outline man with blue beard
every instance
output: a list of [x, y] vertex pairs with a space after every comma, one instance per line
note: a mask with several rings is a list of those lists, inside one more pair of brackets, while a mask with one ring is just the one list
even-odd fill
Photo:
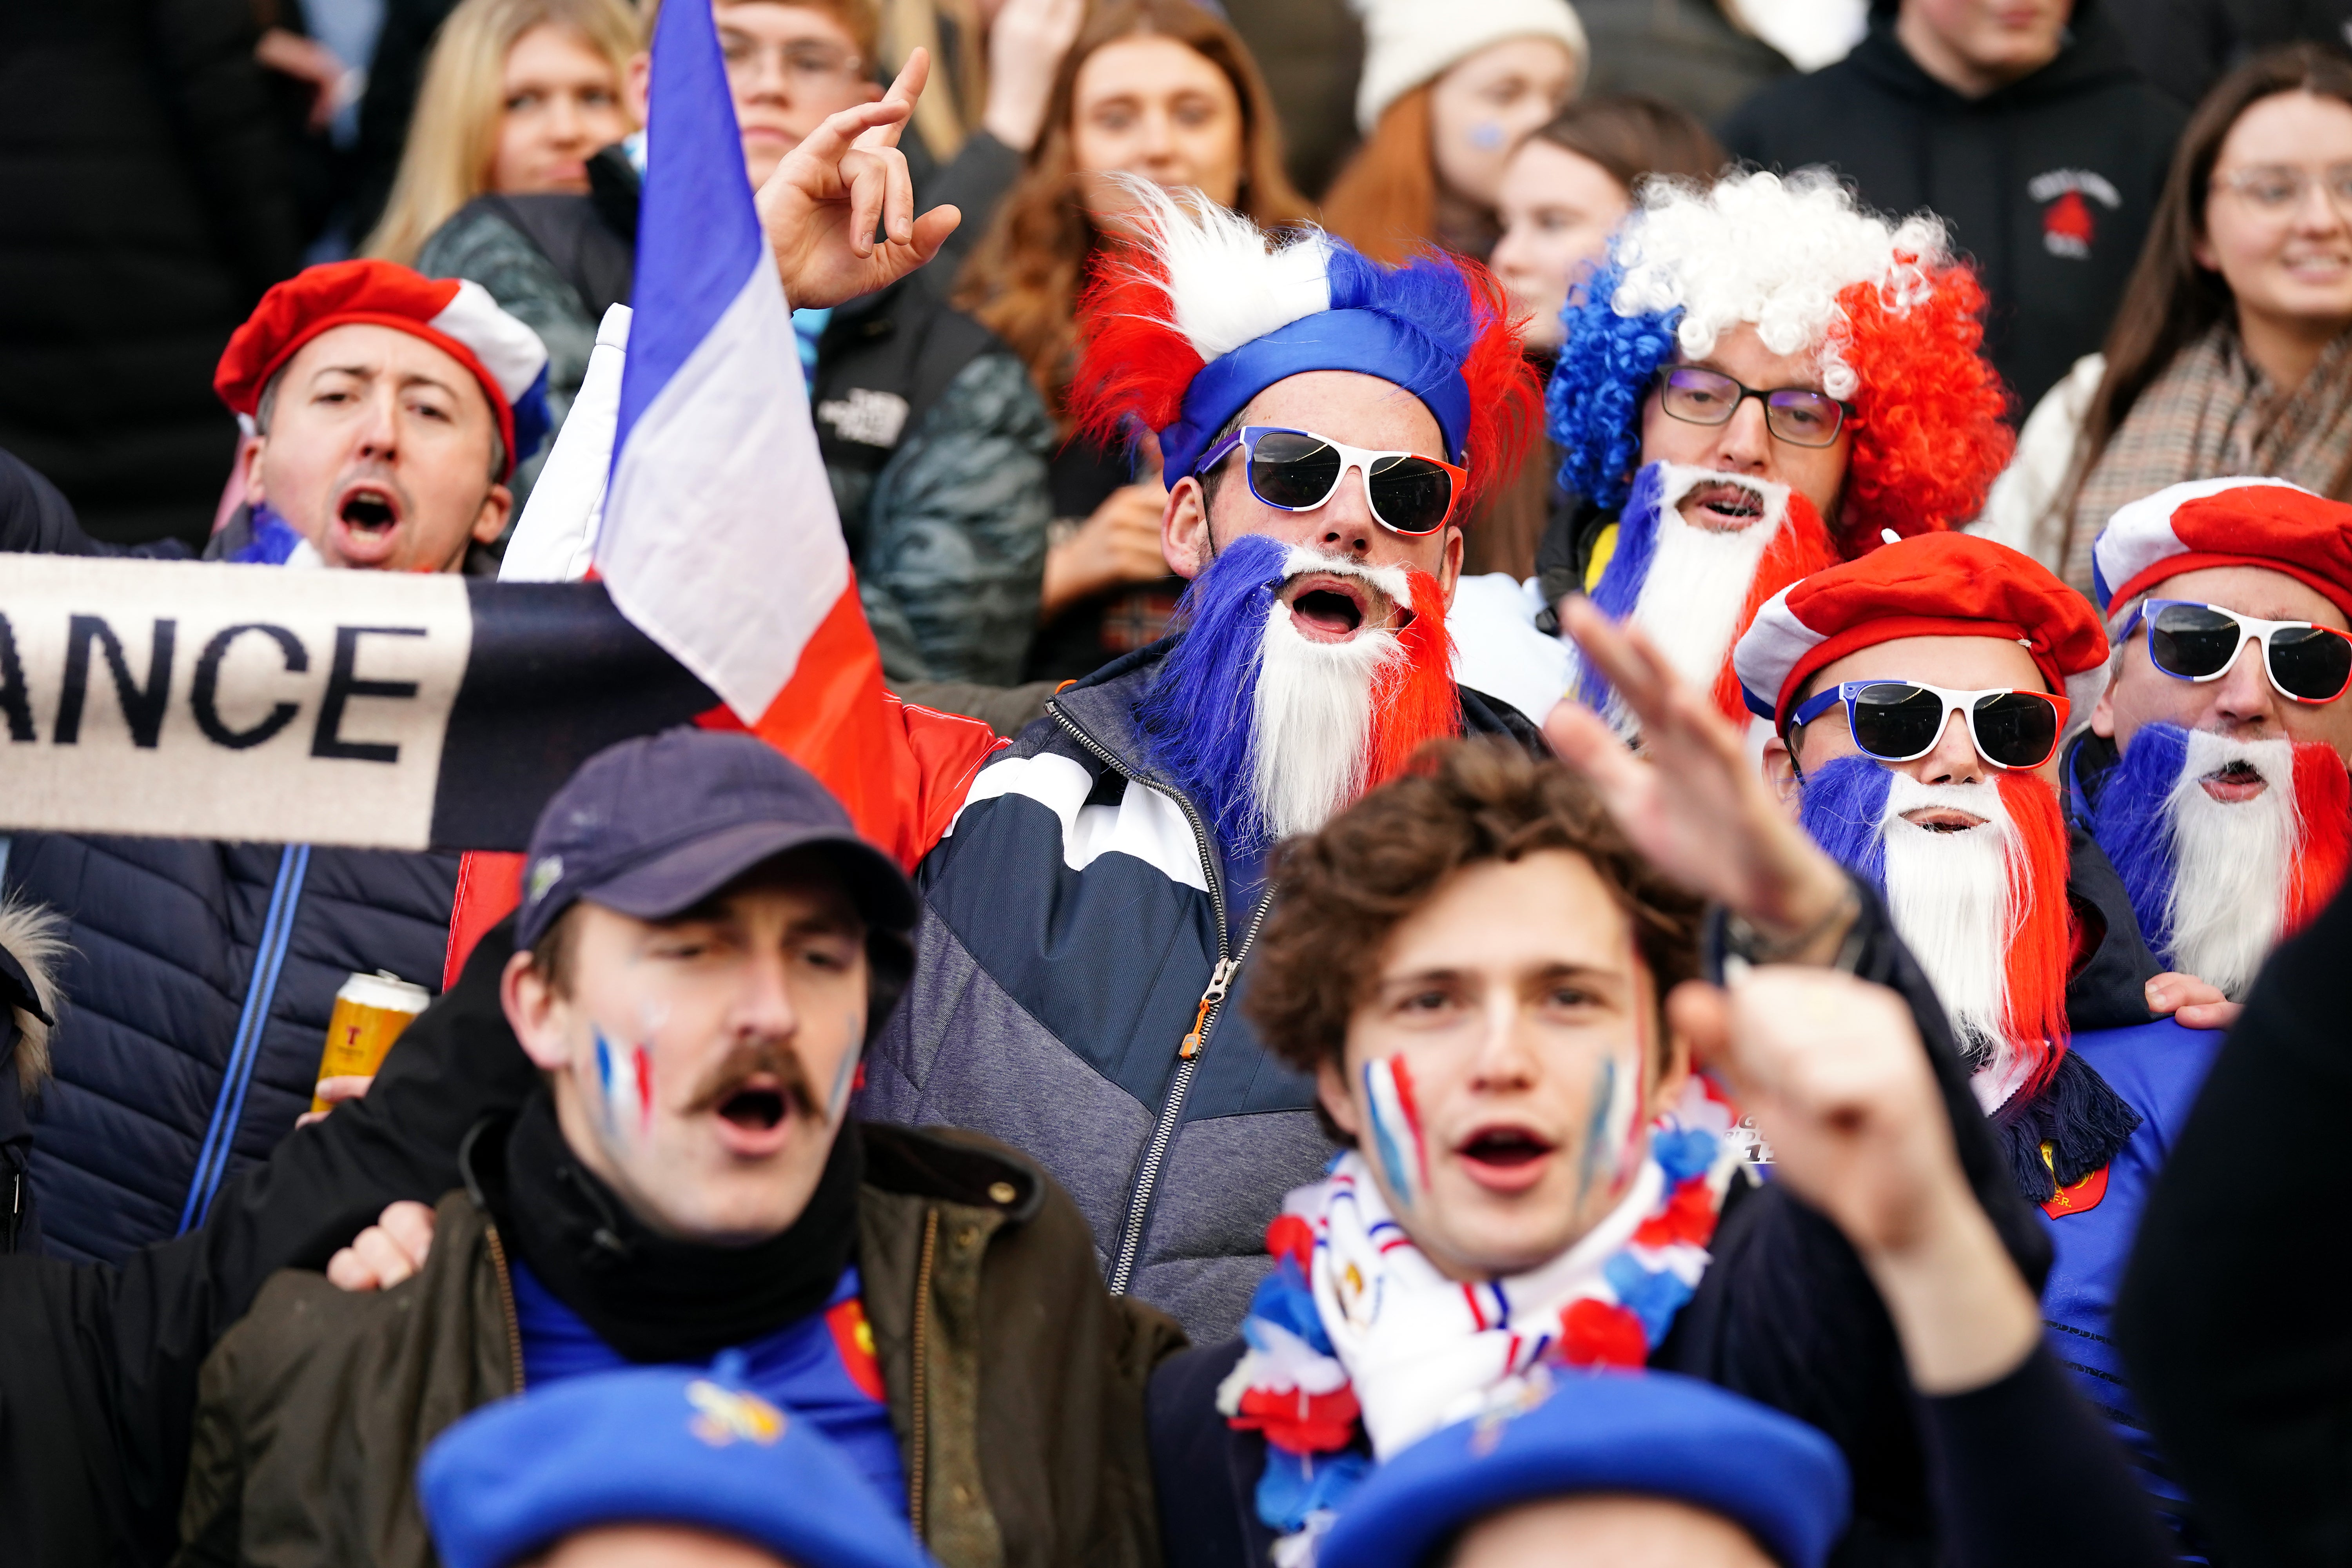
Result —
[[1314, 1079], [1275, 1060], [1235, 1009], [1264, 908], [1263, 860], [1276, 840], [1309, 830], [1401, 767], [1423, 741], [1469, 731], [1540, 741], [1516, 713], [1454, 684], [1444, 616], [1460, 568], [1465, 506], [1486, 475], [1511, 472], [1536, 400], [1498, 286], [1475, 265], [1433, 258], [1386, 268], [1319, 233], [1276, 247], [1243, 218], [1135, 186], [1141, 242], [1094, 297], [1075, 395], [1081, 421], [1102, 435], [1155, 432], [1170, 481], [1162, 542], [1171, 567], [1193, 581], [1171, 635], [1060, 692], [1040, 722], [981, 770], [918, 872], [924, 900], [914, 983], [867, 1059], [860, 1114], [883, 1121], [971, 1128], [1028, 1151], [1074, 1195], [1091, 1224], [1108, 1284], [1170, 1311], [1197, 1338], [1230, 1334], [1267, 1265], [1261, 1240], [1286, 1192], [1317, 1177], [1333, 1149], [1316, 1121]]
[[2082, 825], [2068, 826], [2058, 788], [2061, 734], [2096, 690], [2108, 656], [2105, 635], [2085, 602], [2028, 556], [1974, 536], [1948, 534], [1897, 542], [1793, 584], [1764, 606], [1734, 656], [1751, 709], [1774, 725], [1765, 770], [1818, 843], [1885, 894], [1895, 924], [1936, 986], [1972, 1068], [1976, 1094], [2000, 1138], [2021, 1194], [2040, 1206], [2055, 1257], [2042, 1299], [2053, 1348], [2130, 1447], [2159, 1510], [2192, 1550], [2199, 1539], [2188, 1503], [2139, 1423], [2108, 1328], [2140, 1210], [2221, 1037], [2155, 1015], [2221, 996], [2194, 976], [2157, 973], [2116, 869]]
[[2272, 949], [2326, 907], [2352, 858], [2352, 793], [2344, 761], [2352, 752], [2352, 705], [2342, 701], [2352, 664], [2352, 508], [2274, 479], [2229, 479], [2177, 485], [2119, 510], [2094, 545], [2095, 576], [2115, 645], [2108, 685], [2066, 759], [2066, 783], [2077, 810], [2121, 874], [2149, 947], [2172, 968], [2194, 973], [2232, 999], [2242, 998]]

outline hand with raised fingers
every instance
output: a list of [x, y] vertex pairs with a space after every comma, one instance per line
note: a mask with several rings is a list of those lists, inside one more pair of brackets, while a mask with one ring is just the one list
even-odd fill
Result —
[[989, 89], [982, 127], [1012, 151], [1026, 153], [1034, 145], [1044, 124], [1055, 79], [1087, 16], [1086, 0], [1005, 0], [989, 30]]
[[422, 1203], [404, 1200], [386, 1206], [378, 1220], [330, 1258], [326, 1272], [329, 1281], [345, 1291], [362, 1292], [388, 1289], [413, 1276], [425, 1265], [432, 1243], [436, 1221], [433, 1208]]
[[1563, 602], [1562, 626], [1618, 692], [1640, 725], [1643, 751], [1637, 756], [1591, 709], [1570, 700], [1557, 704], [1545, 721], [1545, 732], [1559, 755], [1588, 777], [1635, 847], [1675, 880], [1727, 907], [1769, 940], [1804, 940], [1800, 956], [1821, 963], [1837, 951], [1851, 922], [1846, 875], [1793, 822], [1748, 755], [1742, 736], [1704, 693], [1681, 678], [1640, 629], [1618, 625], [1581, 596]]
[[929, 54], [918, 47], [882, 100], [844, 110], [827, 119], [785, 156], [756, 196], [756, 205], [791, 306], [820, 309], [838, 305], [896, 281], [933, 258], [961, 219], [955, 206], [940, 206], [916, 217], [907, 161], [896, 143], [928, 77]]
[[2015, 1369], [2040, 1342], [2040, 1309], [1961, 1172], [1943, 1098], [1909, 1010], [1897, 993], [1833, 971], [1774, 965], [1755, 970], [1727, 991], [1693, 981], [1677, 987], [1668, 1000], [1667, 1020], [1691, 1043], [1695, 1063], [1713, 1071], [1771, 1149], [1775, 1180], [1835, 1224], [1861, 1257], [1895, 1320], [1915, 1383], [1924, 1394], [1959, 1393], [1997, 1381]]
[[2159, 1016], [2169, 1016], [2185, 1026], [2203, 1030], [2231, 1028], [2243, 1011], [2243, 1004], [2231, 1001], [2222, 991], [2192, 974], [2169, 971], [2149, 979], [2144, 990], [2150, 1012]]

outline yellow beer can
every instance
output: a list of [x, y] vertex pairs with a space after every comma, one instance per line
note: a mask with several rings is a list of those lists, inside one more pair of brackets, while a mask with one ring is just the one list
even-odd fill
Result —
[[[387, 971], [352, 973], [337, 992], [319, 1071], [320, 1079], [340, 1076], [373, 1076], [390, 1047], [410, 1021], [428, 1005], [432, 996], [424, 987], [403, 981]], [[328, 1110], [329, 1104], [314, 1095], [312, 1111]]]

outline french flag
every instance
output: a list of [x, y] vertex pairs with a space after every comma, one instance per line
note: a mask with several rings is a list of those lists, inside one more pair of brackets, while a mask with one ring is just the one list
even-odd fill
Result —
[[[605, 324], [592, 368], [541, 484], [572, 499], [562, 517], [525, 516], [509, 555], [539, 563], [589, 563], [625, 616], [721, 700], [704, 725], [748, 728], [794, 758], [834, 790], [864, 835], [911, 868], [948, 827], [981, 764], [1003, 744], [980, 721], [903, 706], [885, 687], [878, 649], [866, 622], [813, 423], [788, 303], [754, 204], [709, 0], [673, 0], [662, 6], [653, 41], [646, 165], [631, 314]], [[461, 883], [447, 968], [452, 979], [478, 936], [519, 902], [520, 859], [472, 856]], [[593, 394], [611, 354], [623, 359], [609, 437]], [[601, 497], [576, 477], [607, 438], [613, 454]]]

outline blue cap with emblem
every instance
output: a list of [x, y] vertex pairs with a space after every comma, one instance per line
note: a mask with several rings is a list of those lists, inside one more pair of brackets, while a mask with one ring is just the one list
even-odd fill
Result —
[[526, 859], [517, 946], [533, 947], [565, 908], [582, 898], [640, 920], [659, 921], [682, 913], [765, 860], [788, 851], [812, 847], [828, 854], [869, 927], [903, 933], [912, 929], [918, 907], [910, 883], [894, 859], [859, 835], [844, 807], [814, 775], [772, 746], [751, 735], [681, 728], [620, 742], [591, 757], [548, 803], [535, 826]]
[[452, 1426], [430, 1447], [418, 1468], [417, 1489], [446, 1568], [505, 1568], [583, 1530], [607, 1526], [672, 1524], [740, 1539], [801, 1568], [939, 1568], [899, 1517], [813, 1423], [740, 1388], [724, 1357], [709, 1373], [683, 1368], [646, 1368], [573, 1378], [486, 1406]]
[[1317, 1552], [1318, 1568], [1423, 1568], [1441, 1546], [1477, 1521], [1517, 1506], [1580, 1493], [1636, 1494], [1685, 1502], [1738, 1523], [1784, 1568], [1818, 1568], [1845, 1528], [1850, 1502], [1849, 1473], [1836, 1445], [1811, 1426], [1726, 1390], [1671, 1373], [1570, 1373], [1533, 1379], [1526, 1401], [1508, 1410], [1444, 1428], [1381, 1464], [1349, 1499]]

